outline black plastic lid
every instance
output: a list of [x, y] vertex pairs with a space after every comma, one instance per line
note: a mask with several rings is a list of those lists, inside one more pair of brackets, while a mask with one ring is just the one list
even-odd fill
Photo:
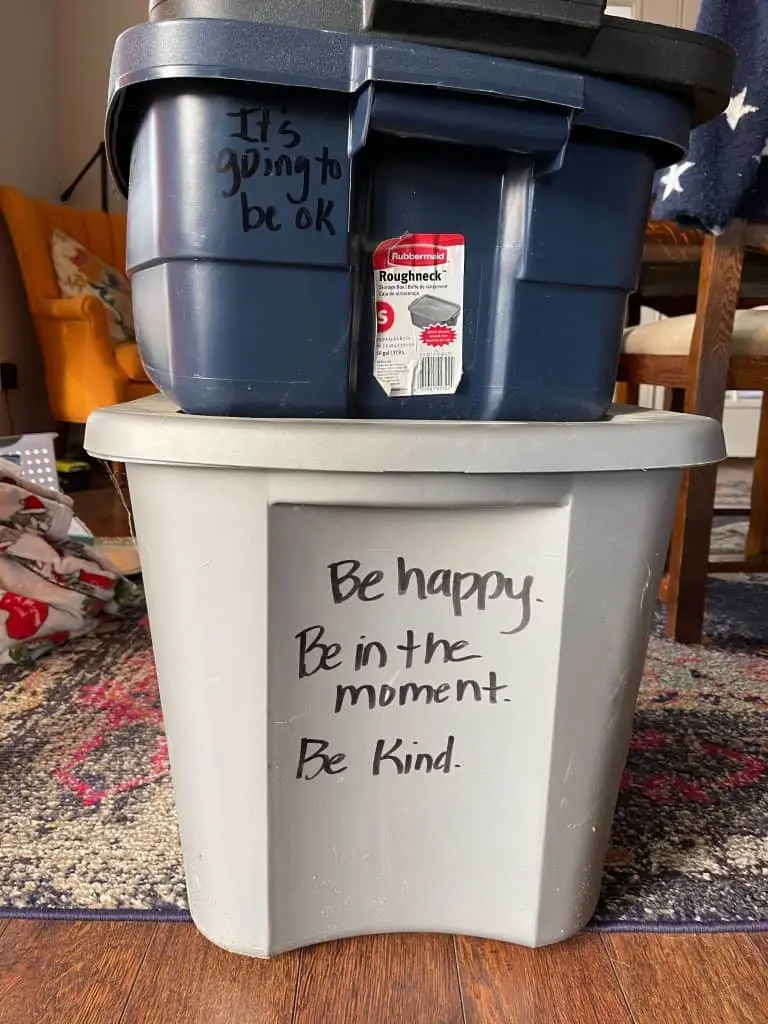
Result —
[[736, 55], [731, 46], [714, 37], [695, 32], [604, 15], [605, 0], [372, 0], [368, 22], [369, 30], [379, 34], [431, 44], [524, 60], [611, 78], [636, 85], [682, 96], [692, 106], [694, 126], [714, 118], [726, 107], [730, 97]]
[[248, 21], [338, 32], [367, 32], [374, 35], [509, 58], [612, 79], [682, 97], [691, 109], [694, 127], [720, 114], [729, 101], [736, 54], [730, 46], [709, 35], [604, 15], [606, 0], [149, 0], [151, 20], [202, 18]]
[[474, 17], [490, 15], [508, 19], [547, 22], [552, 25], [596, 31], [601, 25], [607, 0], [400, 0], [396, 4], [386, 0], [371, 0], [368, 18], [369, 25], [373, 28], [377, 20], [393, 17], [404, 24], [419, 11], [429, 11], [440, 16], [448, 12], [456, 12]]

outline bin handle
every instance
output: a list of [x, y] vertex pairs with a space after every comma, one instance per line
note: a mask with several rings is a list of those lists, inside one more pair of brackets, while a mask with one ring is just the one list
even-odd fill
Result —
[[482, 99], [444, 92], [415, 93], [370, 84], [359, 95], [352, 121], [351, 148], [354, 153], [364, 146], [371, 132], [526, 154], [533, 158], [536, 176], [541, 176], [559, 170], [563, 163], [571, 132], [575, 110], [569, 107], [503, 100]]

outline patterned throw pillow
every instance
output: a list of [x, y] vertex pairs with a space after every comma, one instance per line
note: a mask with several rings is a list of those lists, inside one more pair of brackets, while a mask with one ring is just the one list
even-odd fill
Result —
[[54, 229], [51, 243], [52, 257], [62, 297], [74, 297], [84, 294], [94, 294], [106, 307], [110, 337], [115, 343], [134, 339], [134, 332], [129, 281], [121, 272], [105, 263], [78, 242], [58, 229]]

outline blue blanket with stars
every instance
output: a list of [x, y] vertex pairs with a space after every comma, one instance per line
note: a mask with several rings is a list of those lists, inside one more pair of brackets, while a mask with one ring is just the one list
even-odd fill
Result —
[[710, 122], [694, 130], [688, 154], [681, 162], [660, 172], [656, 177], [653, 217], [695, 225], [710, 231], [723, 230], [735, 216], [755, 220], [768, 219], [768, 0], [703, 0], [696, 30], [716, 36], [734, 46], [738, 54], [731, 100], [725, 112]]

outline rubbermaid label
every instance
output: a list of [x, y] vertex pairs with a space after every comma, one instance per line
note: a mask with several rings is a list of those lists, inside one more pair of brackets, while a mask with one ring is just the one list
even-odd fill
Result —
[[464, 269], [465, 239], [459, 234], [408, 234], [380, 243], [374, 252], [375, 306], [377, 327], [373, 365], [374, 376], [389, 397], [455, 394], [463, 373], [462, 354]]

